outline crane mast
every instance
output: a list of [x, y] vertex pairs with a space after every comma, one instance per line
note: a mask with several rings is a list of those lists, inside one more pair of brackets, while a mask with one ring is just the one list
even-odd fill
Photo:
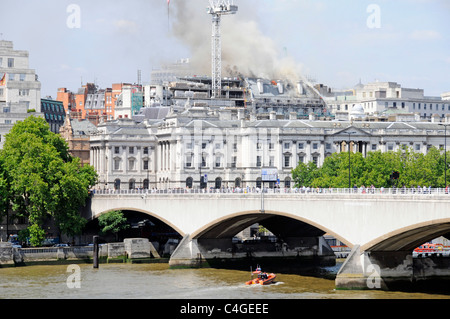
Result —
[[220, 98], [221, 94], [222, 66], [222, 59], [221, 55], [222, 51], [221, 44], [221, 15], [235, 14], [238, 10], [238, 6], [234, 5], [233, 0], [210, 0], [210, 6], [208, 9], [208, 13], [212, 15], [212, 86], [212, 98]]

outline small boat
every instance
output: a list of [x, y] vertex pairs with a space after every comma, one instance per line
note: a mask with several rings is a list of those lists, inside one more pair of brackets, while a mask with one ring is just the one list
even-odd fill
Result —
[[258, 284], [262, 285], [266, 285], [271, 284], [273, 283], [276, 276], [274, 273], [268, 273], [262, 272], [261, 268], [258, 265], [258, 267], [256, 270], [252, 272], [252, 276], [253, 274], [257, 274], [257, 278], [251, 280], [246, 282], [245, 284], [248, 285]]

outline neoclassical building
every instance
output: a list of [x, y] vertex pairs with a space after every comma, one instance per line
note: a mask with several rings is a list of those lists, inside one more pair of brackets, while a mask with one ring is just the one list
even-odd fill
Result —
[[145, 120], [140, 122], [124, 118], [99, 124], [97, 132], [90, 137], [90, 161], [99, 174], [98, 188], [121, 189], [150, 188], [198, 188], [203, 181], [202, 186], [210, 188], [233, 187], [261, 187], [263, 169], [271, 168], [277, 171], [277, 179], [264, 185], [272, 187], [278, 183], [282, 187], [293, 187], [291, 171], [299, 163], [312, 161], [321, 166], [326, 157], [336, 152], [361, 152], [365, 157], [369, 151], [395, 151], [405, 146], [417, 152], [427, 153], [428, 149], [433, 146], [444, 149], [446, 131], [443, 125], [447, 123], [414, 121], [404, 122], [325, 121], [297, 119], [297, 114], [293, 112], [288, 119], [277, 119], [274, 111], [268, 119], [258, 119], [252, 115], [246, 117], [243, 109], [223, 109], [188, 105], [183, 109], [177, 111], [173, 109], [162, 119]]

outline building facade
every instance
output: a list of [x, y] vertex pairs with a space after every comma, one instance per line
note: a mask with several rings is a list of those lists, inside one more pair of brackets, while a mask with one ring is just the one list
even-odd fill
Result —
[[41, 117], [41, 84], [38, 80], [35, 70], [29, 68], [29, 52], [21, 50], [14, 50], [13, 46], [13, 42], [1, 40], [0, 43], [0, 148], [3, 148], [4, 137], [16, 122], [23, 120], [31, 113]]
[[326, 157], [337, 152], [360, 152], [365, 156], [371, 151], [394, 151], [407, 146], [416, 152], [427, 153], [430, 147], [444, 148], [446, 131], [439, 123], [420, 122], [315, 121], [315, 120], [298, 119], [294, 111], [289, 119], [278, 120], [274, 111], [269, 119], [246, 119], [243, 110], [234, 116], [235, 110], [227, 109], [217, 110], [206, 107], [187, 107], [182, 111], [169, 113], [164, 119], [147, 120], [137, 123], [130, 119], [120, 119], [100, 124], [96, 133], [90, 137], [91, 163], [99, 174], [99, 188], [120, 189], [149, 188], [199, 188], [202, 180], [207, 188], [236, 187], [260, 187], [262, 182], [262, 170], [268, 168], [276, 169], [278, 178], [265, 186], [293, 187], [291, 172], [300, 162], [306, 163], [311, 161], [321, 166]]
[[423, 120], [430, 120], [436, 116], [442, 119], [448, 114], [450, 114], [450, 100], [446, 99], [445, 93], [438, 97], [424, 96], [424, 89], [408, 88], [404, 88], [399, 84], [395, 82], [373, 82], [365, 85], [360, 83], [350, 90], [333, 94], [329, 92], [325, 100], [333, 113], [339, 118], [351, 119], [351, 114], [355, 107], [362, 108], [363, 112], [362, 117], [379, 117], [388, 116], [393, 113], [402, 114], [414, 114]]

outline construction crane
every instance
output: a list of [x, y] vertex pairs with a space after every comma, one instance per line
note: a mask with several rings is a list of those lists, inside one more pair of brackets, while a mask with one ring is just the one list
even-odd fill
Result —
[[222, 63], [221, 52], [221, 16], [224, 15], [235, 14], [238, 10], [238, 6], [234, 5], [233, 0], [209, 0], [210, 6], [208, 9], [208, 13], [212, 15], [212, 98], [220, 98], [221, 94], [221, 84], [222, 68], [221, 61]]

